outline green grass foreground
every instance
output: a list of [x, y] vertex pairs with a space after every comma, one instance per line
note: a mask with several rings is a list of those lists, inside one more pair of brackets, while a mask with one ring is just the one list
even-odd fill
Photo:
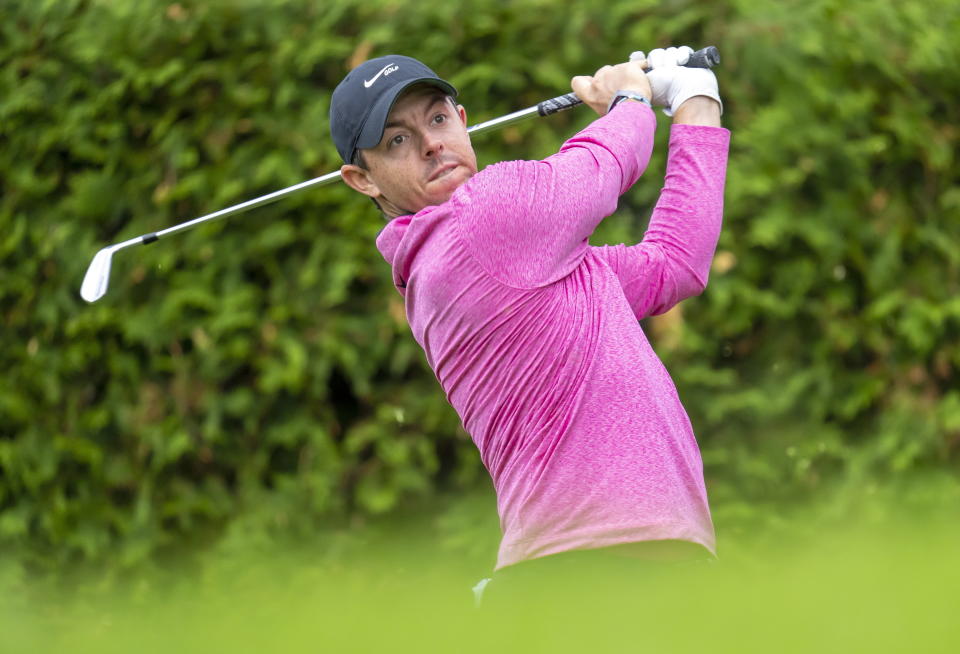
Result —
[[475, 565], [477, 558], [450, 551], [423, 524], [353, 532], [342, 541], [339, 555], [319, 555], [292, 548], [258, 548], [206, 556], [201, 564], [147, 574], [129, 582], [80, 581], [68, 592], [36, 591], [3, 594], [0, 614], [1, 652], [163, 652], [621, 652], [956, 652], [960, 646], [960, 623], [955, 619], [960, 583], [960, 530], [955, 506], [940, 505], [920, 511], [886, 511], [881, 519], [865, 514], [847, 523], [822, 520], [822, 512], [808, 509], [769, 527], [721, 538], [721, 560], [709, 566], [682, 568], [629, 581], [630, 592], [597, 579], [593, 590], [571, 602], [546, 593], [513, 598], [476, 610], [470, 588], [484, 572]]

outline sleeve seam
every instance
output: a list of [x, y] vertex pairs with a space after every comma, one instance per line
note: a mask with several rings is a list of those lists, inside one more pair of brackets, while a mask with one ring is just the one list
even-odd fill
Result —
[[474, 253], [470, 244], [464, 235], [462, 222], [464, 211], [458, 211], [456, 214], [458, 242], [468, 257], [472, 259], [481, 270], [485, 274], [500, 285], [513, 290], [524, 291], [536, 290], [553, 283], [553, 281], [542, 284], [538, 284], [531, 286], [520, 286], [512, 284], [501, 279], [487, 268], [481, 260]]

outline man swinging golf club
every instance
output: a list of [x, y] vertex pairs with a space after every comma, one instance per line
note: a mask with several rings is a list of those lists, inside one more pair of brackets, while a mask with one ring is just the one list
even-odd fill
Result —
[[[369, 60], [351, 71], [334, 91], [330, 112], [332, 135], [343, 161], [342, 178], [351, 188], [372, 198], [389, 220], [376, 245], [392, 268], [395, 286], [404, 297], [408, 322], [441, 386], [474, 441], [494, 482], [503, 536], [493, 581], [539, 565], [558, 565], [589, 552], [600, 559], [616, 552], [641, 561], [712, 557], [715, 543], [697, 442], [673, 383], [637, 323], [703, 291], [720, 229], [729, 132], [720, 127], [721, 106], [715, 75], [708, 69], [683, 67], [692, 50], [684, 47], [635, 54], [634, 60], [571, 79], [574, 93], [601, 116], [543, 161], [507, 161], [479, 170], [466, 128], [466, 109], [456, 103], [457, 90], [416, 59], [394, 55]], [[651, 104], [673, 117], [665, 184], [643, 239], [635, 245], [591, 247], [587, 239], [644, 171], [652, 152], [656, 119]]]

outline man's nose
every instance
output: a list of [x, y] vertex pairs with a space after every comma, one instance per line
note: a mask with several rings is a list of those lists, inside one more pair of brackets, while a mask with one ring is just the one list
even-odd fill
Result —
[[442, 139], [437, 136], [429, 134], [425, 134], [423, 141], [423, 153], [425, 158], [430, 158], [440, 155], [443, 151], [444, 147]]

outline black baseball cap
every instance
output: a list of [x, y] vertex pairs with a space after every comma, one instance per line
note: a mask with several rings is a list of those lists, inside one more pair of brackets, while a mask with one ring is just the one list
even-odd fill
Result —
[[330, 109], [330, 128], [336, 148], [345, 163], [351, 162], [357, 149], [372, 148], [380, 142], [388, 115], [398, 96], [406, 89], [413, 85], [423, 83], [430, 84], [455, 97], [458, 91], [417, 59], [401, 55], [387, 55], [366, 61], [350, 71], [333, 92]]

